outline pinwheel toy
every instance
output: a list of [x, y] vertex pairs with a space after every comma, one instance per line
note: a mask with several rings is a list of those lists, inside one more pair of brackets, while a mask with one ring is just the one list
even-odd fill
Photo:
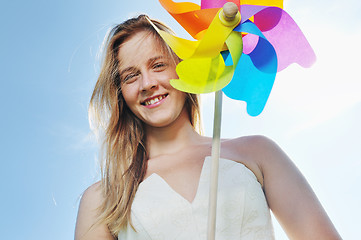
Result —
[[174, 18], [195, 40], [188, 40], [177, 37], [154, 27], [171, 48], [183, 60], [175, 67], [179, 78], [170, 80], [173, 87], [182, 91], [197, 94], [215, 92], [215, 108], [212, 151], [212, 164], [208, 227], [208, 239], [214, 239], [215, 233], [215, 220], [218, 179], [218, 165], [220, 149], [220, 135], [222, 92], [230, 98], [247, 102], [247, 113], [252, 116], [257, 116], [263, 111], [274, 82], [277, 73], [293, 63], [297, 63], [304, 67], [310, 67], [316, 59], [314, 52], [296, 23], [283, 9], [283, 0], [201, 0], [201, 5], [189, 2], [174, 2], [170, 0], [159, 0], [161, 4]]

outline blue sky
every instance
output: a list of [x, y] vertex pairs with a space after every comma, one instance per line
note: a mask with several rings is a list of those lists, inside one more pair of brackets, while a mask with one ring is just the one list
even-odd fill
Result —
[[[99, 178], [97, 159], [97, 145], [88, 125], [87, 109], [90, 96], [98, 74], [100, 62], [99, 51], [105, 34], [111, 26], [139, 13], [146, 13], [167, 23], [181, 36], [187, 36], [156, 0], [126, 1], [87, 1], [81, 0], [47, 1], [43, 0], [23, 1], [2, 1], [0, 20], [1, 27], [0, 50], [1, 87], [0, 102], [1, 109], [0, 126], [1, 169], [0, 180], [1, 197], [0, 207], [2, 239], [72, 239], [80, 195], [84, 189]], [[222, 137], [226, 138], [250, 134], [263, 134], [275, 140], [289, 155], [307, 178], [339, 231], [345, 239], [354, 239], [358, 234], [361, 196], [357, 188], [361, 180], [361, 151], [359, 147], [361, 140], [361, 81], [359, 67], [361, 32], [360, 1], [350, 0], [347, 5], [337, 1], [285, 0], [285, 10], [290, 13], [304, 32], [314, 49], [318, 58], [316, 64], [310, 69], [292, 66], [278, 74], [273, 91], [264, 111], [258, 118], [246, 116], [244, 103], [224, 99]], [[211, 135], [213, 103], [212, 95], [204, 95], [203, 100], [204, 123], [206, 135]], [[276, 223], [276, 233], [279, 239], [284, 239], [284, 235]]]

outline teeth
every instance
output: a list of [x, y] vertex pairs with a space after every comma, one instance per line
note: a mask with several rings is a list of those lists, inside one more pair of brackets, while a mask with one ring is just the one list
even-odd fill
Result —
[[163, 96], [158, 96], [160, 97], [156, 97], [152, 99], [145, 102], [146, 107], [147, 105], [151, 105], [156, 103], [163, 99], [165, 97]]

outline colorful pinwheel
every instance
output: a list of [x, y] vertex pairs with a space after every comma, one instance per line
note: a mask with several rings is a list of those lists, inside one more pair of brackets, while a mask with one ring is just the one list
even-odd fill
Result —
[[[315, 60], [315, 54], [300, 29], [290, 16], [283, 9], [283, 0], [234, 0], [230, 1], [222, 0], [201, 0], [201, 6], [188, 2], [177, 3], [170, 0], [159, 0], [162, 5], [183, 27], [197, 42], [179, 38], [159, 30], [164, 39], [183, 61], [177, 67], [178, 79], [172, 80], [171, 84], [177, 89], [187, 92], [196, 93], [207, 93], [221, 90], [230, 98], [247, 102], [247, 111], [250, 116], [257, 116], [262, 112], [272, 88], [276, 73], [284, 69], [292, 63], [297, 63], [305, 68], [311, 66]], [[222, 6], [227, 2], [234, 2], [240, 11], [240, 18], [233, 22], [225, 24], [219, 16]]]
[[[188, 2], [177, 3], [170, 0], [159, 0], [162, 5], [183, 27], [196, 41], [182, 39], [160, 30], [154, 26], [166, 42], [183, 61], [178, 64], [176, 69], [179, 79], [172, 79], [171, 83], [174, 88], [182, 91], [199, 94], [203, 93], [216, 92], [215, 111], [212, 152], [211, 183], [209, 207], [208, 232], [208, 239], [214, 239], [215, 233], [215, 217], [217, 197], [218, 175], [218, 166], [220, 147], [220, 132], [222, 91], [230, 98], [247, 102], [247, 111], [250, 116], [257, 116], [262, 112], [269, 96], [277, 73], [293, 63], [297, 63], [304, 67], [310, 67], [316, 59], [314, 52], [294, 20], [283, 10], [283, 0], [201, 0], [201, 6]], [[239, 12], [229, 19], [223, 13], [222, 6], [228, 2], [234, 2], [233, 7]]]

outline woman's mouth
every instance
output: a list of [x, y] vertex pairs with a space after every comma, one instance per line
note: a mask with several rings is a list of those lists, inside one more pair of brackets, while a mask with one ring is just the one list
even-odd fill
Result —
[[140, 103], [145, 106], [149, 106], [154, 105], [158, 103], [162, 100], [168, 96], [168, 94], [163, 94], [165, 95], [160, 95], [150, 98], [146, 99], [144, 102]]

